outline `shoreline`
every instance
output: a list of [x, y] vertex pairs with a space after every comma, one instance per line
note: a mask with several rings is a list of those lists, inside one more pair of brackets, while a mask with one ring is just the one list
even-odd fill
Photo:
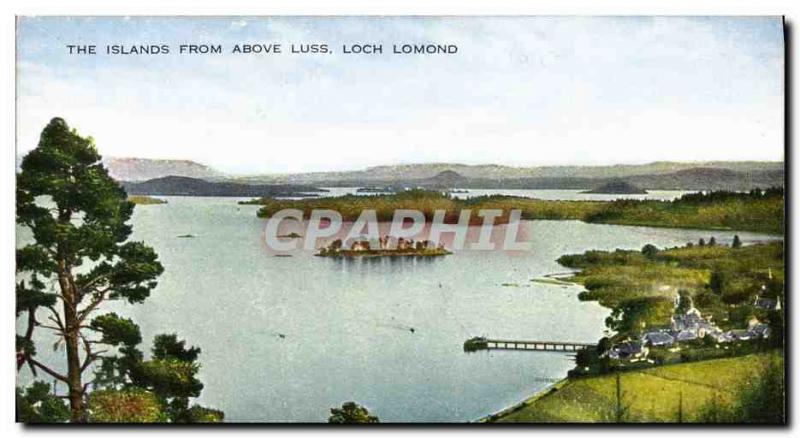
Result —
[[545, 387], [526, 398], [512, 405], [487, 415], [485, 415], [468, 423], [492, 423], [507, 415], [524, 408], [528, 406], [549, 394], [554, 390], [558, 390], [562, 388], [570, 382], [570, 378], [566, 375], [565, 377]]
[[[537, 391], [528, 397], [520, 401], [498, 411], [480, 417], [469, 423], [492, 423], [503, 417], [526, 407], [551, 393], [554, 389], [558, 390], [562, 388], [570, 382], [569, 374]], [[581, 287], [586, 290], [585, 286], [578, 283], [561, 280], [561, 278], [569, 278], [581, 270], [574, 270], [565, 272], [557, 272], [543, 275], [542, 278], [555, 279], [564, 285], [576, 285]], [[582, 300], [578, 299], [579, 303]]]

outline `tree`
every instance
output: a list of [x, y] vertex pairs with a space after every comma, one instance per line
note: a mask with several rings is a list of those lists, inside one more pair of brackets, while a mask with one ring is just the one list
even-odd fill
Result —
[[597, 353], [600, 355], [604, 354], [610, 350], [613, 344], [610, 338], [603, 336], [599, 341], [597, 345]]
[[688, 311], [693, 308], [693, 301], [691, 295], [688, 291], [682, 289], [678, 291], [678, 303], [675, 310], [675, 314], [684, 314]]
[[[107, 421], [133, 422], [134, 420], [120, 420], [126, 417], [116, 414], [118, 409], [113, 406], [118, 404], [117, 399], [142, 400], [139, 404], [146, 402], [151, 395], [160, 408], [159, 415], [160, 420], [176, 423], [217, 422], [224, 420], [224, 412], [197, 405], [189, 406], [189, 398], [199, 397], [204, 385], [195, 377], [200, 368], [197, 359], [202, 349], [195, 347], [186, 348], [184, 340], [179, 340], [175, 334], [162, 334], [155, 337], [150, 360], [144, 360], [142, 353], [135, 348], [128, 348], [120, 352], [119, 356], [104, 357], [95, 379], [95, 388], [105, 394], [103, 399], [94, 400], [100, 411], [112, 413], [104, 415]], [[153, 418], [154, 412], [149, 409], [147, 418]]]
[[36, 381], [26, 388], [16, 388], [16, 420], [25, 423], [63, 423], [70, 419], [70, 409], [64, 401], [50, 392], [51, 386], [44, 382]]
[[645, 244], [641, 250], [641, 252], [645, 257], [649, 258], [653, 258], [658, 252], [658, 248], [651, 244]]
[[356, 403], [351, 401], [352, 402], [346, 402], [339, 408], [332, 408], [328, 423], [345, 424], [368, 423], [379, 423], [378, 417], [371, 415], [365, 407], [361, 406]]
[[784, 347], [785, 326], [783, 310], [781, 309], [768, 311], [768, 322], [769, 332], [768, 345], [775, 347]]
[[748, 423], [771, 424], [785, 424], [786, 420], [785, 413], [786, 408], [785, 403], [786, 398], [785, 377], [782, 362], [772, 357], [755, 374], [753, 379], [743, 382], [732, 390], [734, 398], [729, 405], [720, 405], [714, 398], [700, 409], [699, 421], [709, 423]]
[[[35, 376], [39, 370], [67, 384], [71, 422], [87, 421], [84, 399], [87, 387], [82, 375], [106, 350], [98, 350], [98, 345], [124, 349], [141, 341], [136, 324], [112, 313], [90, 319], [103, 303], [115, 299], [139, 304], [148, 297], [163, 269], [154, 251], [144, 243], [127, 241], [132, 229], [128, 223], [134, 208], [123, 189], [108, 175], [91, 137], [82, 137], [62, 119], [54, 117], [43, 130], [37, 147], [24, 157], [17, 178], [16, 201], [16, 222], [32, 231], [33, 242], [17, 249], [17, 276], [22, 279], [16, 284], [17, 318], [27, 313], [26, 330], [17, 336], [17, 369], [27, 364]], [[33, 334], [36, 329], [51, 330], [66, 347], [66, 371], [64, 375], [36, 359]], [[38, 321], [36, 312], [40, 309], [45, 312], [48, 321]]]
[[705, 245], [705, 240], [702, 238], [700, 238], [698, 242], [698, 246], [704, 247]]
[[712, 236], [709, 241], [708, 244], [708, 246], [715, 246], [716, 244], [716, 240], [714, 236]]
[[716, 270], [712, 271], [709, 283], [709, 288], [716, 294], [722, 296], [725, 288], [726, 288], [727, 278], [724, 272], [720, 270]]
[[740, 248], [742, 245], [742, 243], [738, 235], [734, 235], [733, 241], [732, 244], [732, 248]]

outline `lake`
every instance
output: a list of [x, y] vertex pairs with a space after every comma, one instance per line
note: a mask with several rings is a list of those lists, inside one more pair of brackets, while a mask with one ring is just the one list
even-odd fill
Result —
[[[115, 304], [106, 308], [133, 317], [142, 329], [146, 350], [155, 333], [173, 332], [202, 349], [200, 378], [206, 385], [199, 403], [225, 410], [227, 421], [252, 422], [326, 421], [330, 408], [351, 400], [366, 406], [383, 421], [461, 422], [475, 419], [514, 404], [564, 376], [573, 365], [570, 353], [497, 351], [466, 354], [461, 350], [465, 339], [480, 335], [518, 339], [593, 342], [602, 336], [608, 309], [576, 299], [582, 287], [534, 283], [529, 280], [565, 270], [554, 261], [561, 255], [593, 249], [640, 248], [648, 242], [660, 247], [680, 245], [714, 235], [719, 243], [731, 243], [733, 232], [705, 231], [589, 224], [576, 221], [531, 221], [526, 223], [534, 250], [522, 253], [462, 251], [446, 257], [346, 260], [315, 257], [310, 252], [296, 251], [290, 259], [268, 255], [263, 239], [265, 221], [254, 216], [259, 206], [237, 205], [234, 198], [166, 197], [168, 204], [135, 207], [133, 238], [154, 246], [166, 270], [151, 297], [142, 305]], [[52, 352], [53, 337], [39, 333], [41, 357], [63, 370], [63, 351]], [[745, 244], [767, 238], [753, 233], [738, 233]], [[19, 380], [30, 379], [25, 370]], [[190, 233], [196, 238], [177, 238]]]

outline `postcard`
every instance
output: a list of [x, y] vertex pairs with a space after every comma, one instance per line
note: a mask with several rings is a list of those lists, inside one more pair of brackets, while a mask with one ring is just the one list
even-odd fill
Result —
[[784, 23], [782, 17], [540, 16], [19, 16], [16, 45], [16, 421], [22, 423], [451, 423], [786, 424], [786, 389], [785, 137]]

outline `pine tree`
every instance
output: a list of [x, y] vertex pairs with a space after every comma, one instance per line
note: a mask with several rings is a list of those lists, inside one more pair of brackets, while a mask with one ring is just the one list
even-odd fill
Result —
[[[27, 314], [26, 329], [17, 336], [17, 369], [27, 364], [35, 375], [39, 370], [67, 384], [71, 422], [87, 421], [84, 399], [87, 387], [81, 375], [103, 355], [96, 346], [123, 347], [138, 344], [141, 340], [138, 326], [130, 320], [111, 313], [92, 318], [105, 302], [113, 300], [141, 303], [148, 297], [163, 269], [154, 251], [144, 243], [127, 241], [132, 229], [129, 222], [134, 206], [127, 199], [125, 191], [108, 175], [91, 137], [83, 138], [62, 119], [54, 118], [43, 130], [37, 147], [23, 158], [17, 179], [16, 222], [30, 229], [34, 241], [17, 250], [17, 275], [21, 280], [16, 284], [17, 317]], [[37, 360], [33, 336], [35, 329], [50, 329], [64, 344], [66, 351], [66, 374]], [[41, 309], [47, 316], [47, 321], [38, 321], [36, 312]]]
[[709, 287], [714, 293], [718, 295], [722, 295], [726, 286], [727, 281], [726, 276], [724, 272], [719, 270], [712, 271], [709, 283]]

